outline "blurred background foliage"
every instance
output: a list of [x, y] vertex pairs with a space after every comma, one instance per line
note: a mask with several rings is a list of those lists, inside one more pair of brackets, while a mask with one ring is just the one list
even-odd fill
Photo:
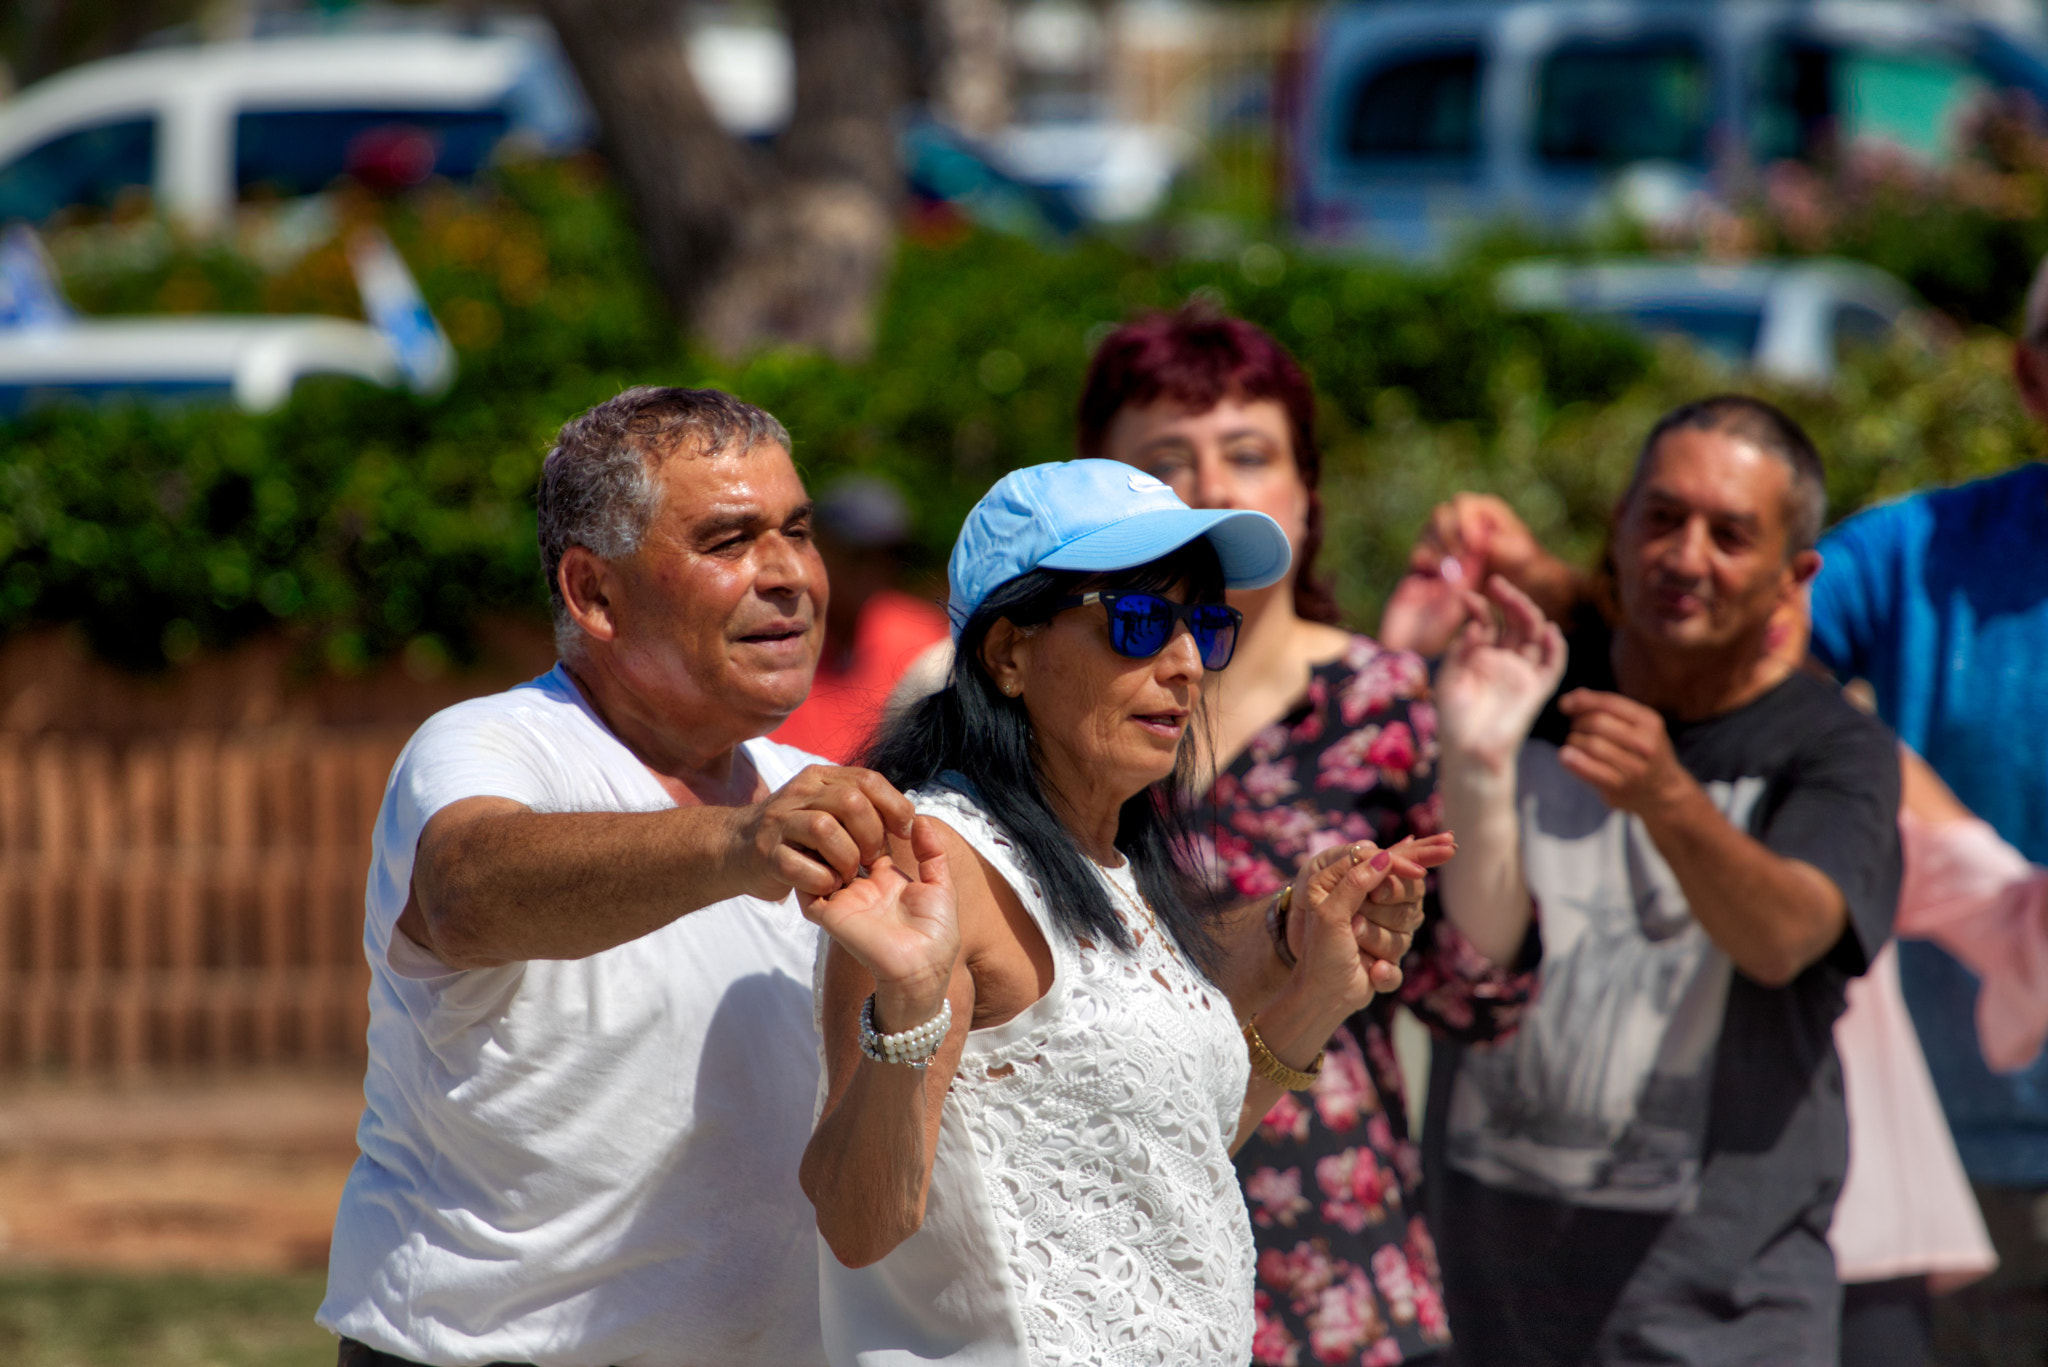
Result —
[[[1053, 247], [923, 219], [901, 247], [873, 358], [855, 366], [788, 352], [725, 367], [687, 349], [661, 311], [627, 220], [595, 159], [510, 166], [484, 187], [435, 189], [399, 203], [343, 197], [323, 213], [384, 224], [458, 348], [461, 377], [438, 403], [342, 381], [303, 384], [285, 410], [261, 418], [217, 409], [69, 408], [36, 411], [0, 426], [0, 633], [35, 623], [75, 623], [102, 656], [145, 669], [279, 627], [300, 641], [307, 666], [349, 674], [396, 652], [427, 673], [468, 655], [485, 616], [544, 613], [530, 502], [541, 459], [559, 422], [632, 383], [718, 384], [772, 410], [788, 425], [813, 488], [850, 469], [893, 477], [916, 506], [924, 571], [940, 567], [961, 515], [996, 475], [1022, 464], [1071, 457], [1071, 419], [1089, 350], [1116, 321], [1200, 294], [1269, 328], [1308, 366], [1320, 389], [1331, 528], [1327, 563], [1354, 624], [1369, 628], [1430, 505], [1462, 488], [1501, 492], [1548, 538], [1588, 556], [1639, 437], [1666, 406], [1733, 383], [1770, 394], [1808, 424], [1832, 462], [1831, 496], [1837, 516], [1880, 496], [1999, 469], [2032, 453], [2030, 430], [2010, 390], [2006, 326], [2026, 285], [2040, 222], [2008, 216], [2018, 192], [1942, 207], [1982, 240], [2015, 243], [1962, 266], [1958, 247], [1911, 257], [1921, 201], [1870, 193], [1823, 224], [1803, 223], [1802, 248], [1873, 258], [1949, 308], [1964, 335], [1955, 345], [1862, 355], [1829, 392], [1771, 389], [1723, 372], [1679, 346], [1654, 349], [1598, 323], [1504, 312], [1494, 304], [1486, 250], [1434, 271], [1320, 257], [1240, 238], [1195, 260], [1138, 236]], [[358, 312], [351, 276], [331, 228], [308, 250], [288, 250], [294, 221], [275, 215], [239, 241], [192, 244], [149, 217], [60, 232], [50, 242], [72, 299], [88, 312]], [[1765, 203], [1745, 232], [1788, 232]], [[2039, 162], [2002, 173], [2041, 187]]]

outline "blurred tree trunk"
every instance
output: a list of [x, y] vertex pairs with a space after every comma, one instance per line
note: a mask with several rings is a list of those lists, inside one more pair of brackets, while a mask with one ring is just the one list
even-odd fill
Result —
[[544, 0], [544, 6], [597, 114], [603, 146], [624, 189], [658, 282], [678, 317], [717, 351], [731, 358], [773, 344], [812, 347], [849, 360], [866, 354], [872, 343], [876, 302], [893, 256], [896, 207], [901, 194], [893, 121], [905, 88], [905, 60], [894, 0], [782, 0], [796, 69], [793, 118], [771, 150], [755, 148], [720, 127], [688, 69], [678, 0]]
[[131, 51], [150, 33], [192, 18], [203, 9], [202, 0], [0, 0], [0, 34], [8, 42], [6, 56], [14, 81], [24, 86], [79, 63]]

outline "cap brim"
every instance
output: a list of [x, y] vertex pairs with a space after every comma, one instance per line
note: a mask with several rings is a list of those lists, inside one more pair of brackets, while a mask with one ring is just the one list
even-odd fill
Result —
[[1291, 549], [1284, 532], [1275, 520], [1261, 512], [1183, 509], [1158, 509], [1135, 515], [1070, 542], [1037, 562], [1040, 567], [1065, 570], [1110, 571], [1144, 565], [1206, 535], [1217, 551], [1227, 587], [1237, 589], [1266, 587], [1285, 576], [1291, 561]]

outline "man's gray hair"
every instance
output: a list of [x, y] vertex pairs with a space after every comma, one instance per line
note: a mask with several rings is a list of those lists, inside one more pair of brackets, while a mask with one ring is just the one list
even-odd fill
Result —
[[767, 412], [716, 389], [636, 386], [564, 423], [544, 463], [537, 496], [539, 548], [547, 581], [558, 652], [566, 657], [580, 648], [581, 633], [569, 615], [560, 587], [559, 566], [570, 546], [581, 546], [604, 560], [619, 560], [635, 553], [660, 505], [662, 487], [654, 472], [674, 453], [707, 456], [774, 443], [789, 451], [791, 439], [782, 424]]

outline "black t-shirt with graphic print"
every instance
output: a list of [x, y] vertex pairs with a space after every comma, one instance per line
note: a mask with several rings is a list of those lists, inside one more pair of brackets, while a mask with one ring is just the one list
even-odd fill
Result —
[[[1826, 1232], [1847, 1163], [1847, 1117], [1832, 1032], [1849, 978], [1862, 973], [1890, 932], [1901, 869], [1897, 829], [1898, 763], [1893, 737], [1820, 680], [1799, 673], [1746, 705], [1703, 722], [1666, 721], [1677, 758], [1730, 821], [1774, 852], [1813, 865], [1843, 892], [1850, 924], [1832, 950], [1785, 988], [1765, 987], [1736, 970], [1691, 914], [1684, 892], [1638, 818], [1611, 809], [1557, 761], [1571, 724], [1552, 701], [1524, 748], [1518, 777], [1524, 862], [1544, 951], [1539, 986], [1517, 1034], [1497, 1044], [1440, 1050], [1428, 1134], [1447, 1303], [1463, 1352], [1476, 1362], [1833, 1362], [1839, 1295]], [[1580, 686], [1615, 691], [1606, 631], [1578, 631], [1572, 641], [1572, 667], [1558, 695]]]

